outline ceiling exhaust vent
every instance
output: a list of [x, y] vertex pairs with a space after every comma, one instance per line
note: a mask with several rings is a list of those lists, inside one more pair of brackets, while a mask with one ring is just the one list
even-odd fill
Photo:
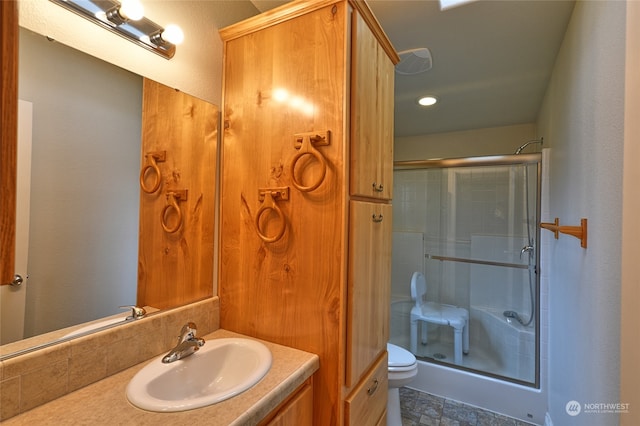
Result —
[[407, 50], [399, 52], [400, 62], [395, 67], [396, 73], [403, 75], [412, 75], [421, 73], [430, 70], [432, 66], [432, 60], [431, 53], [428, 48], [419, 48], [415, 49]]

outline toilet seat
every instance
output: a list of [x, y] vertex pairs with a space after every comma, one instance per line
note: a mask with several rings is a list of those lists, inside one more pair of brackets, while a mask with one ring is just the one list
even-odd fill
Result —
[[395, 367], [389, 366], [388, 368], [388, 372], [390, 373], [411, 371], [417, 368], [417, 363], [415, 363], [409, 366]]
[[387, 342], [388, 362], [388, 372], [399, 372], [410, 371], [416, 368], [417, 361], [414, 355], [410, 352], [398, 346], [388, 343]]
[[418, 372], [418, 364], [414, 354], [403, 348], [387, 342], [388, 364], [388, 384], [387, 417], [387, 426], [402, 426], [399, 392], [399, 388], [410, 384], [416, 376]]

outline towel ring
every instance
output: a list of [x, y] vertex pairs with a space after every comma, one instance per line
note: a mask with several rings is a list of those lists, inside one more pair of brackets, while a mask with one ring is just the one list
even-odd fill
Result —
[[[140, 175], [140, 186], [142, 190], [146, 193], [151, 194], [156, 192], [160, 187], [162, 179], [162, 175], [159, 167], [156, 163], [166, 161], [166, 151], [161, 151], [157, 152], [150, 152], [145, 154], [146, 164], [141, 170]], [[155, 175], [155, 179], [150, 189], [145, 184], [145, 177], [148, 171], [152, 170]]]
[[[256, 213], [255, 221], [256, 231], [260, 239], [267, 243], [272, 243], [281, 239], [285, 233], [286, 227], [286, 219], [282, 211], [278, 206], [274, 198], [280, 198], [283, 200], [288, 200], [289, 188], [281, 188], [279, 189], [273, 189], [259, 190], [259, 196], [263, 203]], [[276, 213], [281, 224], [277, 232], [274, 236], [268, 236], [261, 231], [260, 224], [261, 216], [269, 210], [271, 210]]]
[[[182, 190], [178, 191], [172, 192], [167, 192], [166, 196], [168, 204], [163, 208], [161, 215], [161, 224], [164, 231], [168, 233], [174, 233], [178, 231], [182, 226], [183, 222], [183, 215], [178, 203], [179, 200], [185, 201], [187, 198], [187, 190]], [[174, 211], [177, 216], [176, 226], [170, 227], [167, 223], [167, 217], [169, 212]]]
[[[327, 165], [326, 160], [322, 154], [314, 146], [314, 144], [321, 145], [329, 145], [329, 132], [327, 131], [323, 136], [316, 133], [308, 133], [295, 135], [296, 139], [295, 144], [301, 146], [295, 146], [298, 151], [291, 161], [290, 168], [290, 172], [292, 183], [295, 188], [303, 192], [309, 192], [315, 190], [321, 185], [325, 178], [327, 169]], [[295, 167], [297, 163], [302, 157], [308, 155], [313, 157], [320, 163], [321, 171], [317, 180], [310, 185], [306, 186], [296, 180], [295, 173]]]

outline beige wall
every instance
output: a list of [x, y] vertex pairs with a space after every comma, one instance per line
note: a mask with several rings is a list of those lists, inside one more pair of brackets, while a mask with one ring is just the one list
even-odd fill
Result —
[[202, 1], [194, 0], [164, 1], [140, 0], [145, 9], [145, 16], [163, 27], [171, 23], [179, 25], [184, 32], [185, 40], [177, 49], [174, 57], [170, 61], [142, 48], [51, 2], [43, 0], [19, 0], [19, 22], [21, 26], [43, 35], [47, 35], [64, 44], [151, 79], [217, 105], [221, 105], [222, 65], [222, 42], [218, 34], [218, 29], [257, 13], [256, 9], [250, 2], [241, 0], [228, 1]]
[[24, 338], [121, 312], [118, 306], [134, 304], [136, 300], [137, 260], [141, 117], [142, 113], [142, 78], [134, 74], [58, 43], [51, 43], [43, 37], [21, 28], [19, 58], [19, 98], [33, 103], [31, 187], [23, 189], [30, 193], [30, 213], [28, 259], [28, 282], [22, 289], [26, 294]]
[[622, 264], [622, 290], [621, 299], [622, 303], [621, 336], [621, 383], [620, 402], [630, 403], [630, 413], [621, 416], [621, 424], [625, 426], [640, 425], [640, 370], [637, 365], [640, 358], [640, 329], [638, 325], [638, 301], [640, 301], [640, 261], [640, 246], [638, 242], [640, 235], [640, 222], [637, 217], [640, 210], [640, 192], [637, 187], [640, 180], [640, 168], [638, 164], [640, 157], [640, 85], [640, 24], [640, 2], [628, 1], [627, 6], [626, 67], [624, 147]]
[[[400, 138], [395, 139], [394, 156], [394, 161], [465, 157], [493, 155], [513, 154], [518, 147], [528, 140], [536, 138], [536, 128], [534, 123], [454, 132], [432, 134]], [[525, 152], [539, 152], [539, 145], [529, 147]]]
[[549, 165], [548, 216], [543, 214], [542, 220], [546, 222], [558, 216], [561, 224], [579, 225], [581, 218], [588, 218], [588, 248], [584, 249], [576, 238], [564, 235], [550, 243], [547, 254], [549, 260], [541, 272], [549, 276], [548, 312], [549, 322], [549, 347], [547, 353], [540, 354], [549, 358], [548, 393], [549, 415], [554, 425], [571, 426], [618, 425], [619, 414], [600, 411], [591, 412], [587, 409], [573, 417], [565, 409], [571, 400], [582, 404], [626, 403], [620, 400], [620, 327], [622, 204], [625, 92], [625, 30], [626, 2], [612, 1], [577, 1], [562, 45], [557, 58], [538, 121], [538, 130], [545, 138], [545, 145], [551, 148]]

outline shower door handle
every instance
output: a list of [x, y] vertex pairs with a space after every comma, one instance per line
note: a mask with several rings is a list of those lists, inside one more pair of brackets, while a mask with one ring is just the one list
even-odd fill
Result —
[[530, 245], [527, 245], [523, 247], [520, 252], [520, 259], [522, 259], [522, 255], [526, 252], [529, 253], [533, 252], [534, 248], [534, 247]]

